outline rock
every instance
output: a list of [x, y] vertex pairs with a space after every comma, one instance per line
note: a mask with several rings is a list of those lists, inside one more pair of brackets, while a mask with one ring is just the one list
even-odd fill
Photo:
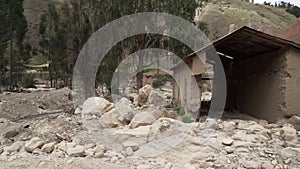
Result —
[[63, 141], [61, 142], [55, 146], [56, 148], [57, 149], [58, 149], [66, 153], [67, 153], [67, 150], [75, 147], [76, 145], [76, 143], [72, 142]]
[[23, 146], [24, 146], [25, 142], [23, 141], [16, 141], [16, 142], [11, 145], [12, 146], [6, 147], [3, 149], [7, 152], [9, 153], [7, 154], [10, 154], [20, 151]]
[[167, 102], [165, 96], [161, 94], [157, 91], [156, 90], [152, 90], [150, 94], [148, 100], [149, 98], [149, 102], [151, 105], [158, 106], [166, 106], [167, 104]]
[[67, 150], [67, 154], [71, 157], [84, 157], [86, 156], [85, 151], [85, 147], [80, 145], [77, 145], [73, 148], [68, 148]]
[[32, 152], [32, 154], [38, 155], [42, 155], [44, 153], [40, 150], [42, 149], [36, 148], [38, 149], [34, 149]]
[[26, 143], [24, 147], [25, 151], [30, 152], [28, 153], [32, 153], [35, 149], [40, 148], [42, 148], [43, 144], [44, 146], [44, 141], [41, 139], [37, 137], [32, 138], [29, 142]]
[[141, 106], [147, 103], [148, 99], [148, 98], [150, 94], [153, 89], [150, 85], [146, 85], [140, 89], [139, 90], [138, 104]]
[[178, 116], [176, 111], [171, 111], [173, 110], [169, 111], [164, 111], [164, 113], [163, 117], [174, 119], [177, 119]]
[[125, 149], [129, 147], [132, 148], [133, 151], [137, 151], [139, 149], [139, 145], [137, 143], [128, 141], [126, 143], [125, 141], [122, 145]]
[[300, 117], [298, 116], [292, 116], [288, 121], [289, 123], [293, 125], [295, 129], [299, 131], [300, 129]]
[[140, 96], [136, 93], [131, 93], [130, 92], [129, 97], [135, 107], [139, 106], [138, 97]]
[[171, 169], [173, 166], [173, 164], [171, 163], [167, 163], [166, 165], [166, 169]]
[[248, 169], [256, 169], [261, 168], [261, 163], [257, 161], [244, 161], [243, 164], [244, 167]]
[[85, 155], [88, 157], [94, 157], [95, 151], [94, 149], [88, 148], [90, 149], [85, 149]]
[[298, 157], [300, 156], [300, 148], [294, 148], [289, 147], [281, 149], [281, 155], [283, 159], [286, 159]]
[[4, 137], [8, 139], [12, 138], [18, 135], [20, 133], [16, 130], [11, 130], [13, 131], [7, 131], [9, 132], [5, 133]]
[[118, 161], [118, 157], [114, 156], [110, 159], [111, 164], [112, 163], [116, 163]]
[[100, 126], [104, 128], [114, 128], [119, 127], [124, 125], [124, 119], [119, 117], [121, 116], [120, 115], [117, 108], [115, 108], [113, 109], [102, 116], [99, 120]]
[[223, 131], [228, 132], [233, 132], [231, 131], [235, 130], [236, 126], [236, 123], [232, 121], [226, 122], [228, 121], [225, 121], [221, 124], [223, 124]]
[[0, 123], [8, 123], [10, 121], [4, 118], [0, 118]]
[[51, 154], [52, 157], [57, 158], [65, 158], [66, 155], [64, 154], [66, 153], [58, 149], [54, 149], [54, 150]]
[[100, 116], [106, 113], [112, 109], [113, 109], [114, 105], [115, 104], [111, 103], [105, 99], [104, 98], [96, 97], [93, 97], [89, 98], [83, 103], [82, 112], [83, 115], [93, 115]]
[[268, 121], [264, 120], [259, 120], [258, 123], [259, 124], [264, 127], [265, 127], [270, 123]]
[[217, 129], [218, 128], [218, 124], [216, 120], [211, 118], [207, 118], [205, 122], [205, 128], [210, 129]]
[[119, 154], [113, 151], [109, 150], [103, 154], [105, 155], [103, 156], [110, 158], [111, 158], [118, 155]]
[[244, 147], [239, 147], [235, 149], [235, 152], [242, 153], [250, 153], [249, 149], [248, 149]]
[[291, 159], [286, 159], [285, 161], [284, 159], [284, 164], [288, 164], [291, 163]]
[[274, 169], [274, 166], [269, 162], [264, 162], [262, 165], [262, 169]]
[[4, 149], [1, 145], [0, 148], [0, 156], [4, 151]]
[[128, 156], [132, 156], [133, 154], [133, 149], [131, 147], [127, 147], [125, 151], [126, 155]]
[[131, 101], [126, 98], [123, 98], [119, 100], [115, 105], [118, 109], [120, 114], [124, 117], [126, 121], [130, 122], [133, 117], [135, 113], [134, 107], [131, 103]]
[[138, 169], [149, 169], [153, 168], [149, 165], [143, 164], [139, 165], [135, 168]]
[[82, 109], [80, 108], [76, 108], [76, 110], [74, 112], [75, 115], [80, 115], [82, 113]]
[[291, 126], [285, 125], [286, 126], [282, 127], [282, 133], [281, 133], [284, 140], [289, 141], [295, 139], [297, 137], [297, 133], [296, 129]]
[[232, 154], [234, 152], [234, 148], [230, 147], [231, 146], [227, 146], [224, 148], [225, 150], [228, 154]]
[[257, 141], [263, 143], [269, 140], [269, 138], [263, 135], [258, 135], [256, 138]]
[[232, 145], [234, 140], [230, 139], [232, 138], [226, 138], [228, 139], [224, 139], [222, 142], [223, 145], [230, 146]]
[[163, 117], [164, 111], [160, 110], [152, 110], [150, 111], [149, 111], [138, 113], [134, 116], [129, 125], [130, 128], [136, 128], [140, 126], [150, 125], [151, 124], [155, 121], [161, 117]]
[[104, 156], [104, 154], [106, 151], [105, 147], [101, 146], [96, 146], [94, 149], [95, 153], [94, 154], [96, 158], [100, 158]]
[[57, 143], [55, 142], [50, 142], [52, 143], [48, 143], [43, 146], [41, 150], [43, 151], [41, 152], [50, 153], [54, 150], [55, 146]]

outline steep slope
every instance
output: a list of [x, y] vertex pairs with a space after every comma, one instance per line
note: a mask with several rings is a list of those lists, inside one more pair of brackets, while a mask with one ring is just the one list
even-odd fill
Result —
[[[30, 43], [31, 44], [33, 49], [35, 48], [38, 49], [39, 47], [39, 42], [40, 38], [39, 33], [39, 24], [42, 13], [46, 12], [47, 8], [47, 4], [52, 1], [53, 2], [57, 5], [59, 5], [65, 0], [24, 0], [24, 13], [27, 19], [28, 23], [28, 31], [26, 35], [26, 41]], [[33, 64], [41, 64], [46, 63], [46, 58], [43, 57], [38, 54], [39, 55], [34, 56], [32, 60]]]
[[278, 35], [289, 26], [295, 23], [300, 20], [294, 16], [284, 11], [283, 9], [257, 4], [248, 3], [240, 0], [222, 0], [224, 1], [211, 0], [203, 9], [200, 17], [201, 21], [208, 23], [210, 32], [209, 39], [213, 40], [217, 39], [225, 35], [229, 32], [230, 26], [236, 29], [242, 26], [248, 26], [255, 29], [274, 35]]

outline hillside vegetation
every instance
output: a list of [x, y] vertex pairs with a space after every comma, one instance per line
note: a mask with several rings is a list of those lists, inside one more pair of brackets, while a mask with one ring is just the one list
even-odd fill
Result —
[[[24, 13], [27, 19], [28, 25], [28, 31], [26, 35], [25, 41], [27, 41], [32, 45], [32, 49], [34, 50], [38, 50], [39, 48], [40, 35], [39, 34], [39, 24], [41, 17], [41, 15], [47, 11], [47, 6], [49, 2], [53, 2], [58, 6], [60, 6], [64, 0], [24, 0]], [[39, 53], [38, 52], [32, 57], [31, 62], [31, 64], [43, 64], [47, 63], [47, 58], [46, 58]]]
[[217, 39], [225, 35], [229, 32], [229, 24], [235, 24], [235, 28], [238, 28], [242, 26], [248, 26], [261, 31], [275, 35], [279, 35], [281, 31], [300, 20], [294, 16], [288, 13], [284, 9], [263, 5], [250, 3], [239, 0], [222, 0], [224, 1], [211, 0], [202, 10], [201, 21], [208, 23], [209, 28], [210, 32], [209, 36], [211, 40]]
[[[30, 81], [34, 84], [35, 77], [48, 80], [51, 87], [70, 86], [74, 66], [78, 55], [82, 47], [93, 33], [106, 24], [123, 16], [135, 13], [158, 11], [176, 15], [189, 21], [193, 22], [196, 7], [199, 15], [197, 13], [197, 26], [206, 33], [211, 40], [215, 40], [242, 26], [248, 26], [261, 31], [278, 36], [297, 39], [298, 34], [294, 34], [299, 20], [294, 15], [287, 13], [285, 8], [273, 7], [269, 5], [263, 5], [255, 4], [240, 0], [199, 0], [200, 4], [193, 0], [170, 0], [166, 1], [144, 0], [116, 0], [114, 1], [106, 0], [18, 0], [15, 2], [3, 1], [0, 10], [0, 14], [3, 19], [0, 32], [4, 32], [0, 40], [2, 46], [0, 49], [1, 73], [0, 82], [4, 89], [8, 84], [11, 91], [14, 86], [24, 86], [25, 81]], [[115, 46], [106, 56], [97, 75], [97, 84], [105, 85], [111, 87], [111, 78], [117, 67], [123, 59], [130, 54], [142, 49], [151, 48], [163, 48], [175, 53], [180, 57], [188, 55], [191, 51], [183, 44], [173, 39], [159, 35], [145, 34], [128, 38]], [[138, 88], [142, 86], [142, 70], [137, 76], [137, 84]], [[145, 68], [143, 61], [139, 62], [139, 68]], [[15, 14], [10, 10], [9, 5], [19, 13]], [[27, 79], [23, 75], [27, 75], [31, 78]], [[202, 10], [198, 10], [200, 5]], [[289, 36], [281, 36], [285, 34]], [[139, 59], [143, 60], [143, 56]]]

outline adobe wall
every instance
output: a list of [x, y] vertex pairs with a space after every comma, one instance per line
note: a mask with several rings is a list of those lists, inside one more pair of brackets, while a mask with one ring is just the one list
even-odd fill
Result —
[[[203, 53], [200, 53], [196, 56], [190, 57], [190, 59], [184, 63], [177, 65], [175, 69], [174, 67], [174, 72], [173, 77], [175, 81], [173, 84], [173, 97], [174, 103], [178, 106], [184, 107], [186, 112], [190, 112], [192, 114], [196, 117], [200, 107], [201, 103], [201, 76], [205, 71], [205, 67], [202, 61], [205, 62], [206, 53], [202, 52]], [[198, 91], [199, 93], [196, 92]]]
[[290, 48], [290, 49], [287, 53], [286, 57], [287, 63], [287, 67], [285, 75], [286, 83], [286, 115], [290, 116], [295, 115], [296, 115], [300, 116], [300, 50], [294, 49], [295, 48]]
[[193, 76], [189, 68], [184, 66], [179, 66], [174, 70], [174, 74], [173, 77], [175, 82], [173, 84], [173, 95], [174, 103], [178, 106], [179, 106], [183, 107], [188, 114], [187, 115], [192, 118], [196, 118], [198, 110], [199, 110], [201, 102], [200, 101], [201, 96], [200, 94], [202, 93], [197, 94], [196, 91], [200, 91], [202, 90], [198, 88], [197, 84], [193, 83], [196, 82], [192, 80]]
[[234, 93], [235, 97], [228, 98], [227, 102], [234, 102], [233, 107], [240, 111], [240, 112], [249, 114], [259, 118], [265, 119], [271, 122], [274, 122], [283, 117], [285, 112], [286, 111], [284, 107], [285, 103], [285, 81], [282, 77], [282, 73], [286, 66], [285, 53], [287, 53], [283, 51], [279, 52], [278, 51], [266, 55], [258, 56], [240, 60], [235, 61], [233, 65], [233, 75], [232, 79], [227, 79], [229, 84], [230, 92]]

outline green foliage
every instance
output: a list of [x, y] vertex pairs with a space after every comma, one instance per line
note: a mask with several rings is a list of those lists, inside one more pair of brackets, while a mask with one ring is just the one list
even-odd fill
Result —
[[[70, 74], [69, 63], [69, 59], [67, 55], [69, 51], [68, 50], [68, 40], [73, 41], [73, 39], [69, 39], [68, 35], [68, 27], [64, 17], [70, 17], [69, 13], [64, 13], [59, 11], [55, 5], [51, 2], [50, 2], [47, 9], [46, 13], [42, 14], [40, 21], [39, 28], [39, 32], [42, 38], [41, 38], [39, 43], [40, 47], [40, 53], [48, 58], [49, 66], [48, 70], [49, 74], [49, 79], [51, 83], [51, 87], [61, 87], [57, 82], [63, 80], [66, 84], [68, 77]], [[81, 47], [73, 49], [74, 50], [79, 51]], [[67, 15], [69, 16], [60, 16], [62, 15]], [[75, 38], [77, 36], [71, 35]], [[74, 25], [74, 29], [76, 28]], [[68, 3], [67, 6], [68, 8]]]
[[182, 118], [182, 122], [187, 123], [192, 123], [194, 121], [190, 119], [192, 118], [185, 116], [183, 117]]
[[160, 80], [157, 79], [153, 81], [152, 84], [153, 89], [154, 88], [158, 88], [164, 85], [164, 82]]
[[172, 76], [168, 74], [155, 74], [155, 78], [156, 78], [152, 83], [152, 87], [154, 88], [158, 88], [164, 85], [167, 81], [171, 81], [172, 80]]
[[[194, 0], [172, 0], [164, 1], [142, 0], [114, 0], [116, 1], [106, 0], [101, 1], [95, 0], [89, 0], [90, 17], [91, 21], [93, 30], [96, 30], [104, 25], [109, 22], [119, 18], [126, 15], [143, 12], [163, 12], [179, 16], [192, 22], [193, 21], [195, 9], [198, 6]], [[104, 83], [104, 84], [109, 87], [111, 79], [107, 77], [112, 77], [112, 75], [108, 75], [108, 73], [114, 73], [114, 71], [120, 62], [129, 54], [124, 51], [130, 51], [130, 53], [139, 50], [147, 48], [159, 48], [163, 47], [172, 51], [176, 51], [177, 55], [182, 57], [187, 55], [190, 51], [186, 49], [185, 45], [168, 37], [164, 37], [160, 35], [145, 34], [143, 35], [138, 35], [127, 39], [123, 41], [117, 45], [120, 50], [119, 55], [116, 55], [112, 52], [111, 52], [105, 56], [110, 59], [105, 59], [103, 65], [110, 65], [115, 66], [108, 68], [112, 70], [107, 70], [106, 68], [100, 67], [98, 71], [98, 84]], [[144, 58], [141, 56], [139, 59], [138, 68], [138, 72], [144, 68], [143, 62]], [[138, 84], [141, 82], [143, 72], [140, 72], [137, 77], [138, 87], [142, 85]], [[161, 83], [157, 80], [154, 85]], [[107, 62], [114, 62], [112, 63], [105, 63]]]
[[34, 80], [35, 78], [35, 74], [25, 74], [22, 81], [22, 86], [25, 88], [36, 88], [36, 86], [35, 86], [37, 82], [38, 81]]
[[[19, 84], [24, 70], [24, 63], [26, 63], [30, 57], [30, 45], [23, 43], [27, 29], [28, 25], [26, 19], [24, 15], [23, 0], [15, 0], [13, 1], [0, 1], [0, 16], [1, 20], [0, 29], [0, 67], [1, 71], [0, 86], [9, 86], [11, 90], [13, 86]], [[9, 81], [7, 84], [7, 77], [9, 77]], [[5, 56], [10, 57], [5, 59]], [[7, 76], [8, 70], [9, 72]]]
[[176, 109], [177, 115], [182, 116], [186, 115], [185, 114], [185, 110], [181, 107], [179, 107]]
[[210, 28], [209, 30], [209, 24], [205, 22], [204, 22], [200, 21], [202, 22], [197, 22], [196, 24], [199, 30], [200, 29], [207, 37], [209, 35], [210, 31], [209, 32]]
[[286, 13], [287, 12], [293, 15], [298, 18], [300, 17], [300, 8], [297, 6], [293, 6], [293, 7], [286, 9]]

